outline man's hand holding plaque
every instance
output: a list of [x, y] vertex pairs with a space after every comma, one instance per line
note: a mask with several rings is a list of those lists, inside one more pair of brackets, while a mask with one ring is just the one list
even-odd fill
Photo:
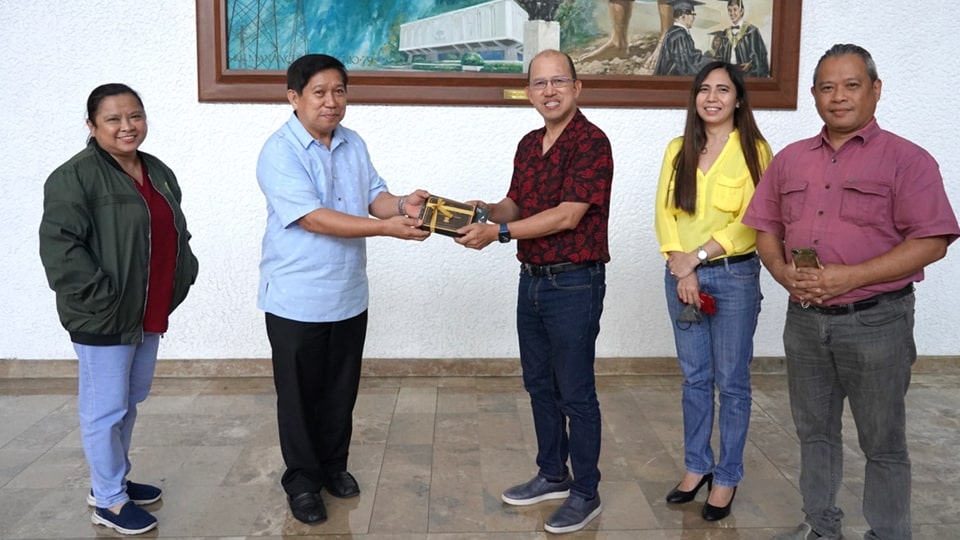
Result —
[[[455, 238], [456, 242], [468, 248], [481, 250], [491, 243], [497, 241], [499, 237], [505, 236], [499, 231], [503, 228], [503, 224], [487, 223], [487, 221], [468, 225], [458, 230], [459, 236]], [[493, 213], [496, 206], [482, 201], [469, 201], [469, 204], [473, 204], [485, 212], [489, 219]], [[499, 238], [502, 243], [503, 238]], [[503, 219], [502, 215], [499, 219]]]

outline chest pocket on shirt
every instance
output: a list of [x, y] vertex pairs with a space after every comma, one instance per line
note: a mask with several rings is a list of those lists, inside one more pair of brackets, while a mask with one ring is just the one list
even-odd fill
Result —
[[746, 177], [734, 178], [720, 175], [713, 186], [712, 201], [713, 206], [722, 211], [736, 213], [743, 207], [743, 194]]
[[807, 192], [808, 183], [803, 181], [785, 182], [781, 190], [781, 204], [784, 223], [791, 223], [796, 221], [801, 218]]
[[840, 215], [841, 219], [862, 226], [889, 224], [891, 220], [891, 189], [889, 185], [880, 182], [856, 179], [849, 179], [844, 183], [841, 202]]

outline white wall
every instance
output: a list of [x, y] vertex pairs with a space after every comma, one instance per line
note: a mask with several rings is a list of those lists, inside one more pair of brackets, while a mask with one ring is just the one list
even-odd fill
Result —
[[[264, 204], [253, 173], [260, 144], [289, 116], [289, 105], [203, 104], [197, 102], [195, 8], [193, 0], [168, 0], [59, 2], [39, 0], [32, 2], [0, 1], [0, 100], [4, 112], [0, 126], [0, 243], [3, 260], [0, 270], [0, 358], [41, 359], [73, 358], [72, 348], [56, 317], [53, 294], [47, 287], [37, 252], [37, 227], [41, 214], [43, 181], [52, 169], [83, 147], [86, 135], [84, 104], [91, 89], [104, 82], [125, 82], [142, 93], [150, 121], [150, 133], [142, 149], [160, 157], [177, 172], [184, 190], [184, 205], [201, 265], [200, 279], [185, 304], [175, 313], [161, 352], [163, 358], [249, 358], [269, 355], [262, 318], [254, 303]], [[960, 209], [960, 154], [954, 133], [958, 69], [953, 18], [942, 16], [955, 6], [946, 0], [927, 1], [921, 11], [905, 9], [903, 2], [805, 0], [803, 12], [799, 105], [797, 111], [759, 111], [758, 122], [775, 150], [796, 139], [813, 135], [821, 126], [807, 89], [814, 66], [822, 51], [837, 42], [855, 42], [872, 51], [885, 84], [878, 114], [881, 125], [923, 145], [939, 160], [952, 202]], [[513, 325], [517, 271], [514, 249], [493, 244], [483, 252], [469, 251], [438, 235], [419, 245], [384, 238], [369, 241], [371, 301], [367, 357], [440, 358], [516, 357], [518, 353]], [[616, 168], [607, 297], [598, 348], [600, 357], [672, 356], [674, 349], [662, 291], [662, 266], [652, 228], [652, 200], [663, 148], [682, 128], [683, 110], [588, 108], [584, 113], [608, 133], [613, 145]], [[345, 123], [367, 139], [375, 164], [397, 194], [421, 187], [450, 198], [499, 200], [507, 190], [515, 144], [524, 133], [542, 124], [532, 108], [389, 106], [350, 105]], [[922, 355], [960, 355], [956, 309], [960, 276], [955, 252], [929, 269], [918, 293], [917, 342]], [[782, 355], [781, 334], [786, 294], [765, 274], [763, 310], [756, 338], [756, 355]]]

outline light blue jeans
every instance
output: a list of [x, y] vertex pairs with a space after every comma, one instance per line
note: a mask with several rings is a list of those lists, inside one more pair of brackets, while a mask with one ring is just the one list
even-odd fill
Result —
[[137, 404], [145, 400], [151, 387], [157, 358], [160, 334], [146, 333], [141, 343], [129, 345], [95, 346], [73, 343], [79, 362], [78, 406], [83, 447], [90, 471], [92, 488], [98, 507], [109, 508], [127, 501], [126, 478], [131, 469], [129, 454], [132, 434], [137, 414]]
[[800, 442], [801, 457], [800, 486], [807, 521], [823, 535], [840, 536], [843, 513], [836, 501], [843, 477], [842, 412], [846, 398], [855, 422], [860, 447], [866, 459], [863, 494], [863, 514], [871, 529], [863, 536], [867, 540], [907, 540], [911, 539], [911, 464], [907, 448], [905, 400], [916, 355], [913, 333], [915, 297], [911, 294], [902, 298], [883, 302], [872, 308], [846, 315], [823, 315], [792, 302], [787, 309], [784, 342], [791, 409]]
[[[714, 296], [717, 308], [716, 315], [704, 315], [701, 323], [678, 322], [677, 318], [685, 306], [677, 297], [677, 279], [665, 270], [665, 290], [668, 309], [673, 325], [678, 360], [684, 377], [682, 388], [682, 404], [684, 428], [685, 466], [688, 472], [701, 475], [714, 472], [714, 483], [723, 486], [737, 486], [743, 477], [743, 454], [749, 423], [752, 397], [749, 368], [753, 354], [753, 340], [762, 298], [759, 282], [760, 261], [755, 257], [749, 260], [696, 269], [700, 290]], [[719, 390], [719, 429], [720, 433], [719, 458], [716, 462], [710, 439], [714, 422], [714, 386]]]

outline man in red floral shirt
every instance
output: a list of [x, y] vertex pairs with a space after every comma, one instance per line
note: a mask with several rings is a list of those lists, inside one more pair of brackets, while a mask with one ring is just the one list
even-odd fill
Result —
[[[602, 511], [598, 493], [601, 420], [594, 379], [595, 346], [605, 291], [605, 263], [609, 261], [607, 233], [613, 167], [612, 152], [608, 137], [579, 111], [576, 101], [582, 87], [570, 57], [560, 51], [546, 50], [534, 57], [529, 66], [527, 97], [545, 120], [545, 126], [527, 134], [519, 143], [514, 160], [514, 171], [507, 197], [495, 204], [480, 203], [495, 224], [477, 223], [460, 229], [456, 242], [478, 250], [497, 240], [505, 244], [516, 238], [521, 266], [517, 313], [517, 324], [524, 385], [530, 396], [538, 444], [538, 474], [529, 481], [503, 491], [502, 500], [511, 505], [529, 505], [552, 499], [567, 499], [545, 522], [545, 529], [556, 534], [580, 530]], [[573, 478], [566, 465], [569, 456]]]

